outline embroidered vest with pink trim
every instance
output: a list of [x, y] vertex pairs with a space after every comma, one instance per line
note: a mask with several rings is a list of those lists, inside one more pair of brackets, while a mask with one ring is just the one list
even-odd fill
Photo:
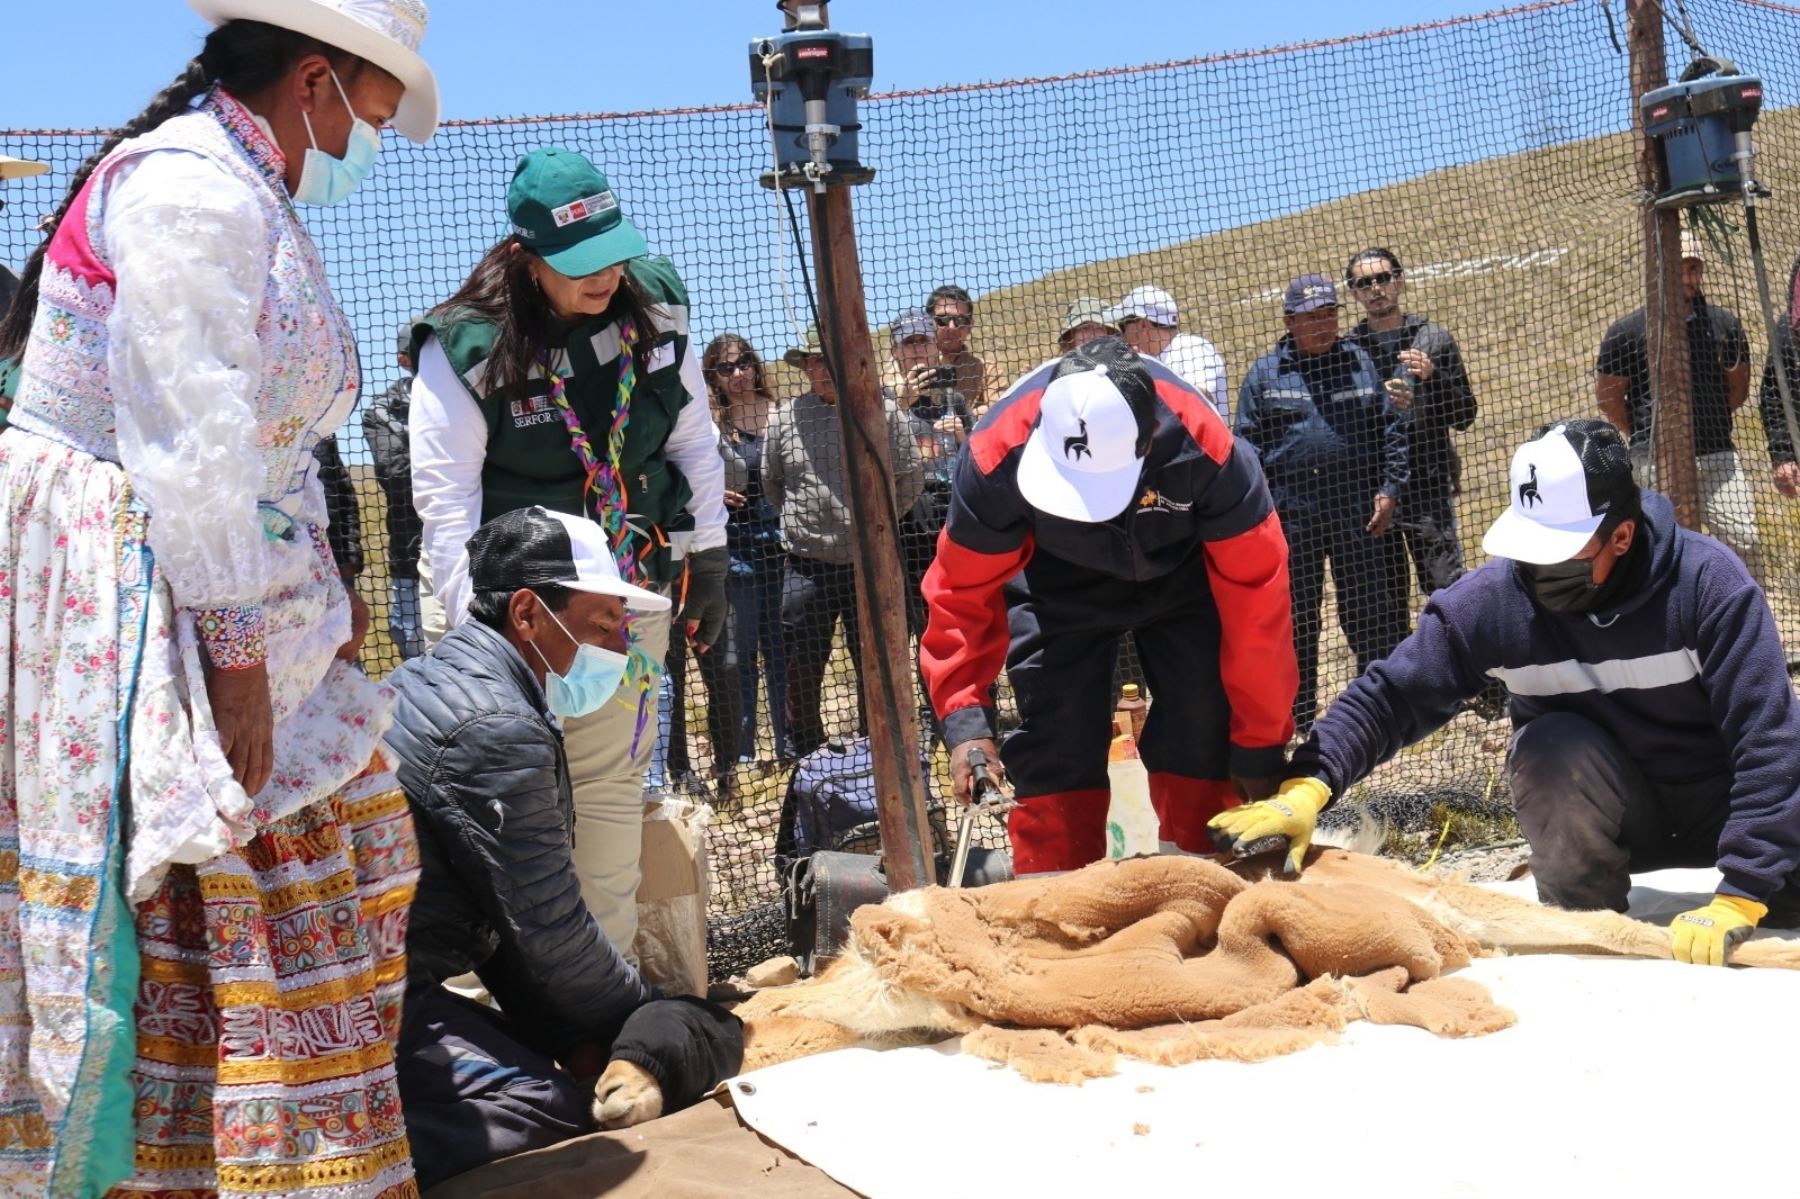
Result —
[[359, 382], [353, 330], [331, 297], [320, 255], [288, 201], [283, 183], [284, 158], [241, 104], [216, 88], [196, 111], [172, 119], [150, 133], [122, 144], [90, 177], [52, 239], [46, 253], [38, 303], [10, 424], [117, 463], [114, 400], [108, 372], [108, 319], [113, 309], [116, 279], [103, 247], [102, 212], [107, 174], [125, 159], [162, 150], [180, 150], [204, 156], [250, 188], [264, 208], [269, 268], [257, 329], [264, 367], [257, 398], [258, 446], [266, 471], [261, 501], [293, 518], [299, 515], [299, 490], [316, 443], [339, 426], [355, 404]]

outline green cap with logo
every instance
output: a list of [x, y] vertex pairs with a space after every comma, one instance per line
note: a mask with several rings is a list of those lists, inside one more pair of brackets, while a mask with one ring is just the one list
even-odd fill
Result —
[[625, 217], [606, 177], [581, 153], [560, 148], [541, 148], [520, 159], [508, 195], [508, 213], [521, 243], [541, 256], [552, 269], [576, 279], [649, 253], [643, 234]]

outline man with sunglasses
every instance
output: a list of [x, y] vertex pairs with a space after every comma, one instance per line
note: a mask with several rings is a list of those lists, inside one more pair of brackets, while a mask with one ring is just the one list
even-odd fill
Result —
[[955, 284], [937, 287], [930, 295], [926, 307], [935, 327], [939, 364], [955, 368], [955, 390], [961, 393], [977, 420], [1004, 390], [1004, 380], [991, 376], [987, 363], [967, 347], [974, 321], [974, 301], [966, 290]]
[[1346, 267], [1346, 282], [1366, 315], [1348, 336], [1369, 355], [1394, 405], [1411, 411], [1410, 474], [1395, 520], [1414, 564], [1421, 591], [1427, 596], [1461, 578], [1465, 565], [1454, 500], [1460, 492], [1461, 463], [1449, 432], [1469, 429], [1477, 414], [1477, 405], [1458, 344], [1442, 326], [1403, 310], [1400, 303], [1406, 287], [1404, 271], [1393, 250], [1373, 246], [1354, 255]]
[[1548, 906], [1626, 911], [1633, 873], [1671, 867], [1716, 867], [1720, 877], [1711, 902], [1677, 916], [1670, 927], [1674, 958], [1714, 966], [1760, 924], [1789, 928], [1800, 913], [1800, 801], [1792, 766], [1800, 754], [1800, 705], [1788, 680], [1781, 638], [1764, 595], [1736, 556], [1713, 538], [1679, 527], [1668, 498], [1637, 486], [1624, 440], [1603, 420], [1570, 420], [1542, 428], [1512, 456], [1506, 509], [1481, 543], [1492, 559], [1429, 600], [1415, 632], [1340, 695], [1299, 750], [1277, 795], [1212, 820], [1214, 839], [1226, 851], [1252, 850], [1273, 836], [1286, 842], [1288, 874], [1301, 870], [1319, 811], [1401, 751], [1438, 731], [1492, 677], [1507, 684], [1514, 730], [1505, 769], [1539, 897]]

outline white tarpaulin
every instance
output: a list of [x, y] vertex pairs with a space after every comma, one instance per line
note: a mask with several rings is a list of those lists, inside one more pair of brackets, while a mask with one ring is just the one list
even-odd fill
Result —
[[[1311, 1190], [1334, 1197], [1575, 1195], [1588, 1199], [1719, 1193], [1800, 1194], [1800, 1173], [1782, 1151], [1749, 1153], [1751, 1133], [1778, 1124], [1800, 1062], [1791, 1014], [1800, 1010], [1800, 971], [1707, 969], [1671, 962], [1549, 956], [1484, 959], [1459, 974], [1481, 982], [1519, 1017], [1516, 1027], [1486, 1037], [1450, 1041], [1413, 1028], [1353, 1023], [1338, 1043], [1255, 1064], [1209, 1061], [1167, 1068], [1119, 1058], [1117, 1075], [1074, 1087], [1030, 1083], [1012, 1071], [957, 1052], [957, 1043], [888, 1051], [844, 1050], [761, 1070], [731, 1084], [733, 1102], [754, 1129], [870, 1199], [898, 1196], [1286, 1195]], [[1641, 876], [1632, 911], [1663, 920], [1706, 901], [1717, 873], [1682, 869]], [[1722, 1102], [1745, 1115], [1746, 1124], [1713, 1122]], [[1500, 888], [1532, 895], [1529, 882]]]

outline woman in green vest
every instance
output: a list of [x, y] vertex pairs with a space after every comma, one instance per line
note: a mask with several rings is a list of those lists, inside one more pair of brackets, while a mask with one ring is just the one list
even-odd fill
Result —
[[[692, 646], [702, 654], [719, 640], [725, 617], [726, 531], [723, 467], [697, 354], [690, 351], [687, 294], [668, 258], [649, 257], [643, 235], [625, 216], [605, 176], [576, 151], [540, 148], [519, 161], [507, 199], [514, 231], [486, 254], [460, 290], [416, 328], [410, 433], [414, 496], [423, 527], [422, 577], [444, 613], [438, 632], [463, 620], [470, 599], [465, 545], [478, 526], [507, 511], [534, 504], [595, 519], [606, 529], [625, 579], [673, 595]], [[659, 675], [670, 635], [669, 619], [634, 615], [629, 626], [630, 664], [618, 688], [586, 686], [581, 659], [548, 684], [548, 706], [564, 726], [575, 804], [574, 855], [586, 902], [617, 950], [631, 956], [635, 938], [644, 773], [656, 738]]]

